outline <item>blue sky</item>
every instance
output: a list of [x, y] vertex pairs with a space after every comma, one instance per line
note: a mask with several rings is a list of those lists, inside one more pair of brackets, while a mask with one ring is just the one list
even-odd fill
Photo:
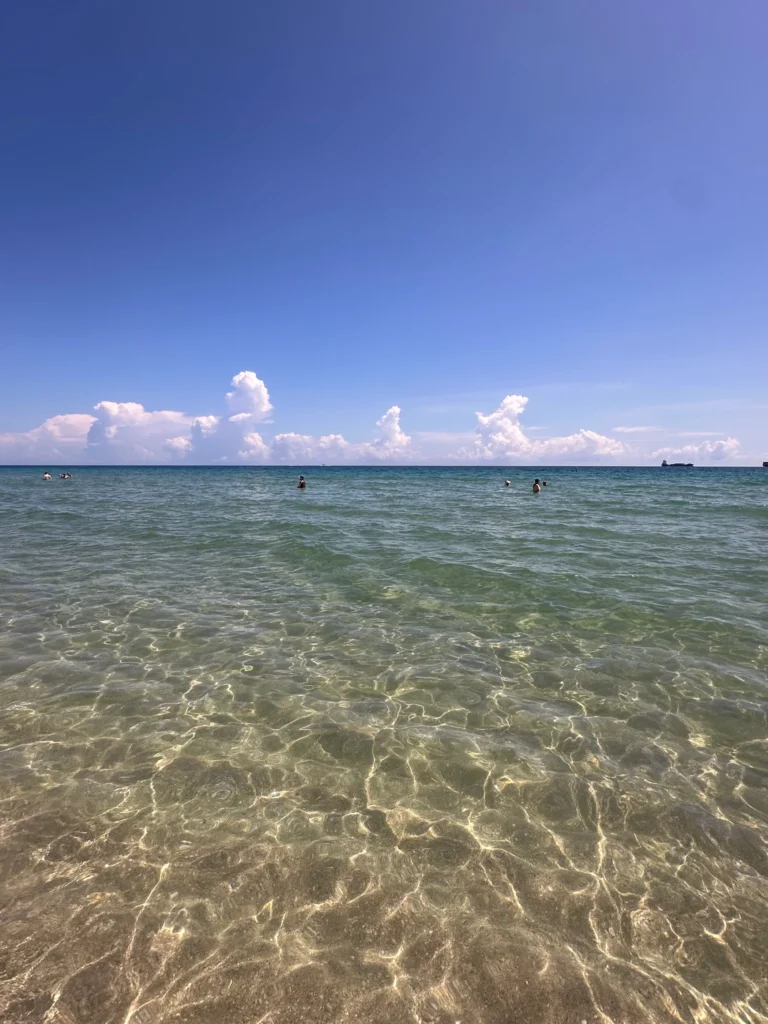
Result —
[[[702, 460], [749, 462], [768, 457], [765, 338], [768, 321], [768, 126], [765, 4], [756, 0], [617, 3], [613, 0], [338, 2], [76, 2], [8, 5], [0, 42], [2, 120], [0, 290], [0, 460], [66, 457], [96, 457], [135, 460], [195, 459], [194, 416], [218, 416], [222, 431], [215, 458], [245, 458], [241, 437], [258, 433], [269, 460], [275, 435], [342, 435], [353, 445], [346, 457], [505, 459], [545, 454], [580, 461], [654, 461], [656, 451], [737, 441], [695, 453]], [[269, 390], [269, 413], [255, 399], [230, 441], [232, 377], [252, 370]], [[145, 412], [179, 411], [179, 435], [155, 431], [144, 445], [137, 411], [95, 405], [139, 403]], [[506, 417], [492, 446], [475, 413], [492, 414], [509, 394], [528, 397], [526, 408]], [[522, 423], [527, 441], [570, 438], [584, 429], [625, 446], [621, 451], [594, 439], [533, 450], [515, 432]], [[387, 436], [375, 423], [394, 405], [410, 445]], [[75, 415], [79, 420], [35, 434], [50, 417]]]

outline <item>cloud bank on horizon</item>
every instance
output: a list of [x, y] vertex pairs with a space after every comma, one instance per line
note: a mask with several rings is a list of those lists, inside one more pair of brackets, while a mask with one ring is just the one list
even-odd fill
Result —
[[[519, 422], [530, 399], [517, 393], [505, 396], [496, 410], [486, 414], [478, 411], [473, 442], [439, 455], [423, 445], [430, 435], [421, 435], [421, 444], [403, 430], [400, 422], [401, 408], [394, 404], [377, 421], [373, 439], [354, 443], [337, 434], [318, 436], [286, 432], [265, 439], [257, 425], [269, 422], [274, 408], [267, 386], [252, 370], [237, 372], [223, 401], [229, 415], [194, 415], [172, 410], [148, 411], [138, 402], [100, 401], [91, 412], [55, 415], [30, 431], [0, 434], [0, 462], [7, 464], [67, 463], [72, 464], [314, 464], [418, 463], [495, 464], [558, 462], [575, 464], [637, 462], [678, 456], [716, 463], [739, 456], [739, 441], [733, 437], [659, 448], [648, 456], [627, 442], [583, 428], [566, 436], [531, 438]], [[632, 433], [656, 428], [615, 428], [615, 432]]]

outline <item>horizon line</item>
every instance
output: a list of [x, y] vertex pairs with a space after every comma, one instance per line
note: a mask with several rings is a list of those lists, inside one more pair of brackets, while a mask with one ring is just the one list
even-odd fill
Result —
[[670, 464], [665, 467], [661, 463], [645, 464], [506, 464], [499, 463], [491, 464], [476, 463], [468, 464], [383, 464], [377, 463], [343, 464], [332, 465], [308, 463], [284, 464], [277, 463], [261, 464], [233, 464], [207, 463], [173, 464], [86, 463], [49, 463], [18, 463], [0, 464], [0, 469], [45, 469], [52, 466], [57, 469], [116, 469], [173, 470], [209, 469], [233, 470], [318, 469], [348, 470], [365, 469], [447, 469], [527, 470], [558, 469], [621, 469], [686, 468], [709, 469], [741, 469], [766, 468], [759, 463], [748, 465], [720, 465]]

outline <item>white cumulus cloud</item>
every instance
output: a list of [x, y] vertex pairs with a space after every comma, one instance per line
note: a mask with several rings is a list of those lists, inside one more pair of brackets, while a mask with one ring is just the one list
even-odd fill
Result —
[[653, 453], [654, 458], [667, 458], [671, 457], [688, 459], [692, 460], [697, 459], [707, 461], [721, 461], [735, 457], [739, 454], [740, 442], [735, 438], [729, 437], [718, 441], [706, 441], [699, 444], [690, 444], [677, 447], [662, 447]]
[[[50, 463], [54, 465], [87, 463], [256, 464], [400, 464], [435, 461], [490, 463], [637, 461], [666, 458], [720, 462], [738, 456], [739, 442], [733, 437], [658, 449], [652, 456], [624, 442], [587, 429], [556, 438], [535, 436], [520, 423], [529, 401], [525, 395], [508, 394], [493, 412], [477, 412], [475, 432], [417, 432], [418, 447], [402, 426], [400, 405], [392, 405], [377, 419], [371, 440], [351, 441], [338, 433], [315, 435], [282, 430], [273, 436], [267, 424], [273, 407], [267, 387], [254, 371], [245, 370], [232, 377], [231, 389], [223, 396], [219, 412], [196, 415], [174, 410], [149, 410], [137, 402], [98, 401], [91, 412], [54, 415], [37, 427], [24, 432], [0, 434], [0, 461], [8, 463]], [[621, 433], [639, 433], [654, 427], [615, 427]]]
[[350, 443], [341, 434], [330, 434], [317, 437], [293, 433], [283, 433], [276, 435], [271, 447], [273, 461], [291, 464], [304, 463], [363, 463], [373, 461], [407, 461], [412, 457], [411, 438], [402, 429], [400, 423], [401, 409], [397, 406], [393, 406], [376, 422], [377, 434], [371, 442]]
[[79, 454], [85, 446], [87, 436], [95, 419], [94, 415], [79, 413], [72, 413], [53, 416], [37, 427], [25, 432], [9, 433], [0, 433], [0, 460], [31, 462], [56, 459], [77, 461]]
[[264, 462], [269, 460], [270, 449], [258, 432], [253, 431], [246, 434], [243, 438], [243, 448], [238, 451], [239, 458], [246, 461]]
[[192, 423], [192, 429], [198, 431], [203, 436], [207, 436], [213, 433], [220, 422], [220, 417], [215, 415], [196, 416]]
[[394, 404], [376, 423], [378, 430], [378, 436], [372, 444], [372, 454], [378, 453], [382, 457], [406, 452], [411, 444], [411, 437], [403, 431], [400, 424], [401, 408]]
[[235, 375], [231, 382], [233, 390], [226, 395], [227, 404], [232, 414], [231, 419], [241, 421], [249, 418], [256, 422], [263, 421], [273, 409], [268, 390], [265, 383], [252, 370], [244, 370]]
[[376, 423], [377, 433], [372, 441], [356, 443], [348, 441], [341, 434], [329, 434], [318, 437], [290, 432], [277, 434], [272, 443], [269, 453], [273, 462], [290, 464], [311, 463], [363, 463], [373, 461], [407, 461], [412, 457], [411, 437], [404, 432], [400, 423], [401, 409], [397, 405], [390, 407]]
[[188, 437], [180, 436], [167, 439], [164, 443], [166, 448], [173, 454], [184, 454], [191, 450], [191, 441]]
[[[168, 453], [177, 453], [182, 450], [178, 443], [193, 422], [192, 418], [181, 412], [168, 410], [148, 411], [140, 403], [126, 402], [101, 401], [94, 408], [95, 417], [87, 434], [87, 448], [94, 462], [147, 462], [167, 458]], [[170, 440], [177, 442], [168, 446]]]
[[476, 413], [477, 421], [475, 440], [471, 447], [462, 449], [457, 453], [457, 457], [477, 461], [494, 461], [499, 462], [529, 460], [586, 458], [615, 458], [628, 454], [629, 448], [624, 443], [593, 431], [584, 429], [566, 436], [548, 438], [532, 438], [526, 435], [519, 420], [528, 403], [528, 398], [522, 395], [512, 394], [506, 396], [496, 410], [488, 414]]
[[354, 446], [345, 440], [342, 435], [328, 435], [317, 437], [289, 432], [276, 435], [271, 446], [271, 455], [274, 461], [291, 464], [302, 463], [321, 462], [328, 458], [338, 461], [347, 461]]

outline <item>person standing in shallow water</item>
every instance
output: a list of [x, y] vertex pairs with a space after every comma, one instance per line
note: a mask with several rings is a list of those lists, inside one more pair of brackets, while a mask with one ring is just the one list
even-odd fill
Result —
[[534, 482], [532, 490], [534, 494], [538, 494], [541, 490], [541, 486], [539, 478], [536, 478]]
[[298, 485], [297, 484], [298, 489], [306, 489], [306, 483], [305, 479], [303, 475], [300, 475]]

